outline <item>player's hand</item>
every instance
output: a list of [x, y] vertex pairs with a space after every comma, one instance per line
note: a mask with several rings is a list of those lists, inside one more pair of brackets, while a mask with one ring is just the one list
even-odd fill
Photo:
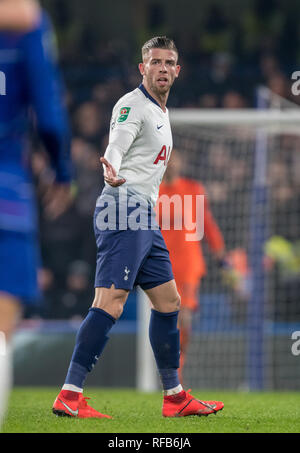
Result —
[[239, 276], [229, 263], [224, 259], [225, 260], [221, 260], [217, 263], [220, 269], [221, 277], [221, 279], [224, 285], [232, 289], [236, 288], [239, 282]]
[[104, 179], [109, 185], [113, 187], [117, 187], [124, 184], [127, 181], [123, 178], [118, 178], [117, 174], [115, 170], [111, 164], [104, 157], [100, 157], [100, 162], [105, 166]]
[[64, 213], [69, 207], [72, 203], [74, 198], [71, 185], [69, 184], [60, 184], [56, 183], [51, 186], [47, 191], [44, 198], [44, 208], [46, 216], [50, 219], [54, 220]]
[[226, 256], [225, 252], [221, 252], [217, 254], [216, 255], [217, 264], [220, 270], [221, 274], [221, 278], [224, 285], [232, 289], [236, 288], [239, 282], [239, 276], [235, 270], [234, 270], [227, 257]]
[[40, 16], [40, 6], [36, 0], [0, 0], [0, 29], [12, 31], [26, 32], [30, 30], [38, 23]]
[[224, 285], [231, 289], [236, 290], [239, 286], [241, 280], [241, 276], [233, 269], [228, 267], [229, 268], [222, 268], [221, 271], [221, 278]]

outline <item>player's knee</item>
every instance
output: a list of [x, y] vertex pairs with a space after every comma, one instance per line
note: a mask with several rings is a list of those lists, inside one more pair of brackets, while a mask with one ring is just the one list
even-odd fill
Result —
[[114, 300], [109, 303], [93, 303], [92, 307], [101, 309], [102, 310], [106, 312], [110, 315], [115, 319], [119, 319], [123, 312], [124, 303], [118, 300]]
[[96, 291], [95, 297], [92, 305], [93, 307], [101, 309], [110, 314], [113, 318], [117, 319], [121, 316], [123, 312], [123, 308], [126, 302], [127, 298], [127, 293], [120, 291], [115, 291], [111, 292], [105, 291]]
[[170, 301], [170, 304], [172, 308], [171, 312], [172, 311], [178, 311], [180, 310], [181, 302], [181, 298], [178, 292], [175, 297]]
[[112, 315], [115, 319], [119, 319], [123, 312], [123, 308], [124, 308], [125, 301], [122, 299], [116, 298], [112, 304], [112, 308], [111, 306], [112, 311]]
[[179, 294], [178, 293], [171, 298], [167, 299], [169, 300], [164, 304], [163, 310], [160, 311], [168, 312], [172, 312], [179, 311], [180, 309], [181, 299]]

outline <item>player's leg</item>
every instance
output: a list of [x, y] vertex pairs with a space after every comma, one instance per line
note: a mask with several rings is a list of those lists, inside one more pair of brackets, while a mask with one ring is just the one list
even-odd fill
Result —
[[150, 341], [165, 394], [169, 395], [177, 393], [182, 390], [178, 374], [180, 351], [180, 337], [178, 327], [178, 318], [180, 306], [180, 297], [178, 293], [174, 279], [145, 291], [151, 302], [152, 306], [149, 329], [149, 335]]
[[53, 412], [58, 415], [66, 415], [82, 417], [97, 417], [95, 418], [108, 417], [87, 406], [83, 397], [83, 392], [84, 382], [88, 373], [92, 370], [102, 353], [108, 340], [108, 334], [116, 321], [121, 315], [128, 296], [129, 290], [116, 289], [114, 285], [109, 288], [100, 287], [95, 288], [95, 298], [86, 318], [82, 322], [77, 334], [73, 353], [64, 384], [60, 393], [54, 403]]
[[75, 347], [63, 389], [76, 390], [82, 392], [86, 375], [92, 370], [103, 351], [108, 339], [108, 334], [114, 324], [121, 315], [128, 296], [128, 291], [117, 289], [112, 284], [111, 288], [95, 288], [95, 297], [92, 306], [89, 310], [88, 314], [81, 324], [76, 337]]
[[178, 318], [180, 306], [180, 297], [174, 280], [168, 251], [160, 231], [155, 231], [151, 250], [146, 260], [140, 270], [137, 278], [137, 282], [147, 294], [151, 302], [152, 306], [149, 330], [150, 341], [162, 383], [164, 392], [163, 409], [163, 416], [168, 417], [195, 415], [207, 415], [214, 413], [223, 408], [223, 403], [214, 401], [209, 402], [196, 400], [193, 396], [183, 390], [180, 381], [178, 373], [180, 354], [180, 333], [178, 327]]
[[174, 280], [151, 289], [145, 290], [154, 308], [152, 309], [149, 330], [150, 340], [163, 386], [164, 394], [162, 414], [166, 417], [173, 417], [195, 415], [207, 415], [215, 413], [223, 408], [223, 403], [216, 401], [201, 401], [196, 399], [182, 388], [179, 378], [178, 371], [179, 364], [180, 346], [178, 324], [178, 311], [180, 303], [180, 298]]
[[[75, 346], [63, 390], [82, 393], [85, 378], [88, 372], [93, 369], [108, 340], [108, 333], [116, 321], [121, 315], [129, 293], [133, 287], [137, 270], [140, 264], [138, 260], [138, 248], [136, 244], [139, 240], [139, 233], [129, 230], [108, 230], [102, 231], [95, 227], [97, 247], [97, 263], [95, 277], [95, 297], [87, 316], [82, 323], [77, 334]], [[141, 244], [147, 242], [140, 240]]]
[[168, 251], [164, 240], [160, 230], [153, 230], [151, 249], [138, 274], [136, 283], [145, 291], [151, 302], [152, 306], [149, 329], [149, 336], [154, 355], [163, 386], [164, 392], [171, 394], [182, 390], [178, 375], [179, 360], [180, 354], [180, 340], [178, 326], [178, 317], [180, 306], [180, 297], [175, 283]]
[[39, 252], [36, 237], [34, 233], [26, 233], [0, 229], [0, 330], [5, 341], [5, 349], [1, 349], [6, 354], [0, 354], [0, 404], [3, 408], [3, 403], [7, 398], [12, 382], [12, 354], [11, 341], [17, 325], [22, 316], [24, 303], [33, 304], [38, 300], [39, 293], [37, 279], [37, 271], [39, 259]]
[[129, 230], [116, 230], [100, 232], [95, 229], [98, 252], [95, 280], [95, 298], [87, 316], [82, 323], [76, 337], [76, 342], [65, 382], [60, 393], [54, 403], [53, 412], [58, 415], [65, 415], [83, 417], [104, 417], [92, 409], [81, 405], [84, 382], [88, 372], [93, 369], [107, 342], [110, 329], [121, 315], [129, 292], [133, 287], [140, 263], [146, 252], [140, 253], [137, 244], [141, 244], [141, 248], [147, 246], [147, 238], [144, 240], [140, 237], [141, 233]]
[[116, 289], [114, 284], [109, 288], [95, 288], [95, 295], [93, 303], [91, 308], [95, 308], [103, 310], [115, 319], [119, 319], [122, 314], [124, 306], [128, 298], [129, 290], [120, 289]]
[[18, 299], [11, 295], [3, 292], [0, 295], [0, 428], [4, 417], [7, 405], [9, 395], [12, 384], [12, 366], [11, 343], [11, 339], [17, 323], [21, 316], [22, 311], [21, 309], [21, 305]]
[[149, 336], [154, 355], [163, 386], [165, 392], [172, 393], [176, 392], [181, 388], [178, 376], [179, 358], [180, 352], [179, 331], [177, 327], [180, 304], [180, 297], [177, 290], [173, 274], [168, 251], [160, 230], [152, 230], [152, 235], [151, 248], [142, 264], [136, 279], [136, 283], [145, 291], [151, 302], [152, 306], [149, 330]]

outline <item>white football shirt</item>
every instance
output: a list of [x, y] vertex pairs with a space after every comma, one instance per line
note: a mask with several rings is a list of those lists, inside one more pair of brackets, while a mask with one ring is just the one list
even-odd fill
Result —
[[110, 128], [109, 143], [104, 156], [112, 165], [120, 178], [125, 178], [126, 182], [122, 187], [126, 187], [129, 192], [133, 192], [147, 198], [153, 207], [156, 203], [160, 185], [169, 159], [173, 144], [168, 110], [164, 111], [145, 89], [143, 85], [123, 96], [116, 104], [113, 109]]

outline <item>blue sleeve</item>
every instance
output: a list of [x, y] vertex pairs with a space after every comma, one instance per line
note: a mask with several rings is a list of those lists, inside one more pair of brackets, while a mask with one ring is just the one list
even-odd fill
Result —
[[59, 69], [56, 60], [56, 53], [54, 43], [55, 39], [51, 24], [47, 15], [43, 12], [39, 26], [25, 35], [22, 41], [25, 68], [24, 69], [29, 99], [28, 99], [36, 114], [37, 128], [42, 141], [49, 154], [53, 166], [56, 172], [56, 178], [58, 182], [69, 182], [71, 178], [70, 144], [71, 138], [68, 116], [64, 102], [64, 88]]

